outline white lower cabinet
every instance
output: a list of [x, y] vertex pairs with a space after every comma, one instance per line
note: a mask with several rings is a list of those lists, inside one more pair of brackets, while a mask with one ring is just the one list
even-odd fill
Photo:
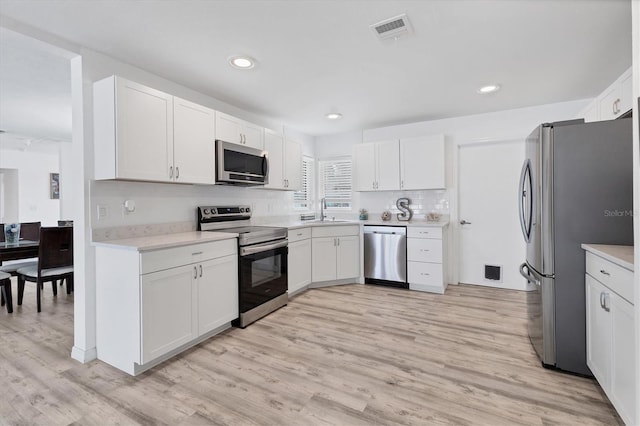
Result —
[[197, 310], [198, 316], [198, 336], [205, 334], [233, 320], [238, 318], [238, 287], [237, 283], [238, 271], [237, 255], [231, 255], [203, 262], [198, 267], [199, 276], [197, 288], [198, 306]]
[[317, 282], [341, 280], [345, 279], [356, 278], [360, 276], [360, 229], [359, 225], [351, 225], [349, 226], [324, 226], [312, 228], [312, 281]]
[[143, 275], [141, 279], [141, 293], [142, 365], [184, 344], [197, 337], [197, 320], [193, 306], [196, 296], [196, 280], [194, 276], [195, 266], [189, 265]]
[[447, 286], [445, 263], [446, 253], [446, 233], [443, 228], [431, 227], [407, 227], [407, 275], [410, 289], [414, 290], [438, 293], [443, 294]]
[[230, 322], [238, 317], [238, 267], [236, 239], [225, 240], [143, 252], [111, 246], [96, 246], [96, 306], [97, 358], [133, 375], [136, 375], [224, 328], [230, 326]]
[[311, 243], [311, 228], [289, 230], [288, 261], [288, 291], [290, 295], [296, 292], [311, 283], [312, 246]]
[[[629, 425], [636, 424], [635, 401], [635, 330], [633, 298], [633, 273], [591, 253], [587, 253], [586, 258], [587, 265], [585, 279], [586, 302], [587, 354], [587, 364], [622, 419]], [[630, 300], [626, 299], [627, 295], [631, 296]], [[631, 288], [631, 293], [625, 291]]]

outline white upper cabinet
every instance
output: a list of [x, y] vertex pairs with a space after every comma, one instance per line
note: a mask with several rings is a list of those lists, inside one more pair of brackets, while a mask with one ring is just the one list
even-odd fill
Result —
[[264, 145], [264, 149], [267, 153], [268, 165], [268, 184], [264, 185], [264, 188], [273, 189], [285, 189], [284, 180], [284, 151], [283, 136], [276, 132], [267, 129], [265, 130]]
[[632, 109], [633, 105], [632, 76], [632, 68], [629, 68], [614, 82], [607, 88], [592, 102], [583, 110], [580, 116], [584, 118], [585, 122], [602, 121], [616, 119]]
[[215, 112], [210, 109], [117, 76], [113, 76], [94, 83], [95, 179], [114, 179], [167, 182], [214, 184]]
[[356, 191], [396, 190], [400, 189], [400, 160], [399, 143], [396, 139], [392, 141], [359, 144], [354, 147], [353, 155], [354, 169], [354, 187]]
[[438, 189], [445, 189], [445, 144], [444, 135], [431, 136], [407, 139], [400, 139], [400, 170], [401, 178], [400, 189], [405, 190]]
[[286, 182], [286, 189], [291, 190], [298, 190], [302, 189], [302, 145], [296, 141], [290, 140], [285, 138], [284, 143], [285, 148], [284, 153], [284, 178]]
[[258, 149], [264, 149], [264, 128], [235, 117], [216, 111], [216, 134], [215, 139], [237, 144], [249, 146]]
[[359, 144], [354, 146], [353, 151], [353, 174], [354, 182], [353, 186], [356, 191], [375, 191], [376, 181], [376, 167], [375, 144], [371, 143], [366, 143], [364, 144]]
[[114, 76], [94, 83], [94, 128], [95, 150], [95, 179], [124, 179], [167, 182], [172, 180], [171, 174], [173, 163], [173, 97], [160, 91]]
[[197, 104], [175, 97], [174, 98], [174, 178], [176, 182], [182, 182], [206, 184], [215, 184], [215, 111]]
[[282, 134], [271, 130], [265, 129], [264, 148], [267, 152], [269, 165], [269, 183], [263, 187], [269, 189], [300, 190], [302, 185], [302, 147], [300, 143], [283, 138]]

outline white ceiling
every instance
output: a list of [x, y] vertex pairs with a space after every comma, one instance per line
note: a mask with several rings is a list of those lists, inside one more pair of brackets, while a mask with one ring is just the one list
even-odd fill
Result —
[[[1, 0], [0, 14], [101, 52], [257, 114], [261, 114], [314, 136], [365, 128], [478, 113], [594, 97], [631, 65], [631, 0], [513, 0], [337, 1], [149, 0], [143, 1]], [[405, 12], [415, 29], [411, 37], [385, 44], [376, 39], [368, 25]], [[234, 53], [247, 53], [258, 60], [258, 66], [250, 71], [233, 70], [225, 60]], [[502, 91], [485, 97], [475, 93], [478, 86], [494, 82], [502, 85]], [[324, 119], [324, 113], [339, 110], [345, 117], [335, 123]]]
[[44, 141], [69, 141], [71, 137], [71, 87], [69, 59], [61, 56], [59, 50], [36, 40], [16, 33], [0, 27], [0, 128], [8, 133], [0, 134], [0, 143], [3, 148], [23, 148]]

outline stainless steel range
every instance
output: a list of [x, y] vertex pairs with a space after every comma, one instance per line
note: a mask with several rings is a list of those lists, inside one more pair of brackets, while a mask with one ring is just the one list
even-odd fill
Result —
[[227, 232], [238, 233], [239, 270], [238, 274], [239, 288], [239, 306], [240, 316], [233, 324], [243, 328], [288, 303], [287, 262], [288, 247], [287, 228], [263, 226], [250, 226], [251, 210], [249, 206], [202, 206], [197, 208], [198, 220], [198, 230], [205, 231]]

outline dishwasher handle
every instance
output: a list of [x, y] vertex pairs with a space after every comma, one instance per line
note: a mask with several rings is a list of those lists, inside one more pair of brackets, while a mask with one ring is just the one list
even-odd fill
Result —
[[406, 227], [402, 226], [375, 226], [365, 225], [363, 228], [363, 233], [366, 234], [399, 235], [406, 235]]

